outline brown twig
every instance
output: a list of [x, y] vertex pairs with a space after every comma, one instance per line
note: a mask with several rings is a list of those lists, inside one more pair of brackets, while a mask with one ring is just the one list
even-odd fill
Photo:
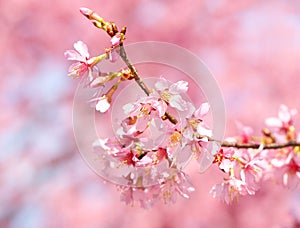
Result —
[[[262, 144], [255, 143], [253, 144], [249, 143], [245, 143], [227, 142], [225, 141], [221, 143], [221, 147], [231, 147], [239, 149], [250, 149], [250, 148], [254, 149], [258, 149], [261, 145]], [[274, 143], [263, 145], [263, 149], [280, 149], [288, 147], [300, 147], [300, 142], [292, 141], [288, 141], [290, 142], [280, 144], [276, 143]]]

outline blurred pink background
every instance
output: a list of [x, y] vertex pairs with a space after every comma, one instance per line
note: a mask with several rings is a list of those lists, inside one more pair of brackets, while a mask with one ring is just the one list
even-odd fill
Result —
[[191, 200], [179, 199], [175, 205], [159, 205], [149, 210], [126, 206], [119, 199], [119, 194], [112, 184], [105, 183], [91, 171], [82, 159], [75, 144], [72, 128], [72, 105], [73, 97], [78, 82], [67, 77], [68, 62], [63, 58], [63, 51], [70, 49], [75, 41], [82, 40], [88, 44], [92, 54], [97, 54], [110, 44], [106, 33], [97, 31], [77, 10], [83, 6], [93, 9], [105, 18], [116, 22], [120, 26], [127, 25], [127, 43], [150, 40], [174, 43], [188, 49], [200, 57], [212, 71], [222, 90], [227, 111], [227, 137], [238, 133], [235, 126], [236, 120], [253, 127], [258, 134], [266, 117], [276, 115], [279, 105], [283, 103], [292, 108], [300, 109], [298, 98], [300, 79], [300, 0], [269, 0], [265, 1], [251, 0], [240, 1], [218, 0], [173, 0], [151, 1], [141, 0], [115, 1], [101, 0], [88, 2], [77, 0], [72, 1], [2, 0], [0, 4], [0, 48], [1, 64], [0, 103], [1, 107], [0, 118], [0, 227], [95, 227], [114, 228], [141, 227], [145, 228], [252, 227], [295, 227], [300, 224], [300, 190], [288, 190], [273, 183], [265, 183], [256, 196], [240, 198], [239, 202], [228, 206], [209, 196], [209, 189], [223, 178], [215, 168], [209, 169], [206, 173], [200, 174], [194, 169], [189, 170], [197, 190], [192, 195]]

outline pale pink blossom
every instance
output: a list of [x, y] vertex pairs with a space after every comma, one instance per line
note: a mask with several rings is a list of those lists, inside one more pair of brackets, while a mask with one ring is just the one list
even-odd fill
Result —
[[187, 114], [186, 121], [186, 126], [183, 131], [183, 136], [188, 140], [197, 140], [208, 141], [208, 138], [212, 137], [212, 130], [204, 123], [203, 119], [207, 114], [209, 112], [210, 108], [209, 104], [205, 102], [201, 104], [199, 108], [196, 111], [192, 104], [188, 105], [190, 106], [190, 110], [194, 110], [194, 112], [190, 112], [188, 116]]
[[285, 157], [277, 158], [275, 156], [275, 158], [271, 160], [271, 163], [274, 168], [273, 173], [274, 176], [277, 180], [279, 177], [280, 183], [281, 183], [285, 186], [290, 188], [294, 188], [299, 184], [300, 178], [300, 165], [299, 156], [296, 152], [290, 151]]
[[219, 168], [225, 172], [225, 173], [229, 173], [229, 170], [234, 168], [236, 160], [233, 158], [234, 153], [235, 155], [235, 150], [232, 148], [223, 148], [219, 150], [218, 154], [215, 155], [215, 158], [214, 163], [218, 163]]
[[240, 195], [247, 195], [246, 183], [244, 181], [237, 179], [234, 177], [232, 177], [232, 178], [224, 180], [224, 182], [220, 184], [214, 185], [210, 192], [210, 193], [213, 197], [214, 198], [220, 198], [220, 199], [228, 204], [233, 203], [231, 202], [235, 199], [237, 200]]
[[180, 111], [184, 111], [188, 109], [188, 102], [185, 101], [180, 94], [185, 93], [187, 92], [188, 88], [188, 83], [184, 81], [179, 81], [175, 83], [170, 85], [170, 82], [163, 78], [161, 78], [155, 85], [155, 87], [159, 93], [162, 99], [166, 102], [172, 107], [175, 108]]
[[252, 141], [253, 132], [254, 132], [252, 128], [248, 126], [246, 126], [239, 122], [236, 122], [237, 127], [239, 131], [239, 136], [238, 138], [241, 143], [250, 143], [248, 142]]
[[195, 118], [202, 120], [203, 120], [204, 117], [208, 114], [210, 110], [210, 106], [208, 102], [205, 102], [201, 104], [198, 109], [194, 111], [194, 114]]
[[65, 51], [64, 56], [69, 60], [76, 61], [78, 62], [73, 63], [69, 68], [69, 76], [77, 77], [81, 77], [85, 75], [86, 71], [88, 74], [88, 80], [91, 81], [96, 77], [98, 76], [99, 72], [98, 67], [97, 69], [96, 64], [106, 57], [106, 54], [99, 56], [90, 58], [90, 56], [87, 45], [83, 42], [81, 41], [77, 41], [74, 45], [74, 50], [69, 50]]
[[146, 116], [150, 114], [151, 112], [156, 111], [157, 111], [158, 116], [161, 117], [164, 115], [167, 109], [167, 105], [160, 99], [154, 96], [150, 96], [146, 97], [143, 97], [138, 100], [135, 102], [124, 105], [123, 109], [125, 114], [132, 116]]
[[[259, 188], [259, 184], [260, 180], [264, 177], [265, 172], [268, 168], [268, 164], [261, 155], [261, 153], [260, 153], [262, 149], [256, 150], [249, 149], [243, 151], [242, 156], [241, 156], [237, 158], [241, 164], [241, 169], [240, 174], [241, 178], [246, 184], [246, 188], [248, 192], [248, 194], [252, 195], [256, 194], [255, 193]], [[237, 152], [235, 156], [238, 156]]]
[[136, 203], [140, 203], [139, 204], [142, 208], [147, 209], [151, 208], [159, 199], [157, 196], [158, 195], [160, 190], [158, 185], [154, 185], [156, 186], [146, 187], [148, 188], [142, 187], [135, 187], [119, 186], [119, 190], [121, 193], [120, 199], [128, 205], [134, 206]]
[[287, 106], [283, 105], [281, 105], [279, 109], [278, 116], [279, 117], [273, 117], [267, 118], [265, 122], [267, 126], [273, 127], [278, 130], [285, 133], [288, 131], [290, 126], [292, 126], [293, 122], [293, 120], [292, 118], [297, 114], [297, 110], [295, 109], [293, 109], [289, 110]]
[[161, 188], [161, 192], [160, 194], [162, 199], [164, 203], [168, 204], [169, 203], [175, 203], [177, 198], [177, 194], [185, 198], [190, 198], [190, 195], [195, 189], [189, 176], [182, 171], [180, 170], [172, 170], [175, 172], [169, 176], [166, 181], [163, 182], [160, 187]]

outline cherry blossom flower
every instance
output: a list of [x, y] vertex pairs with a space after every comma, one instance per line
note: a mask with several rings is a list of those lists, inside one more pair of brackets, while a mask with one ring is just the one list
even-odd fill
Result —
[[215, 185], [211, 190], [210, 193], [213, 197], [214, 198], [220, 198], [220, 199], [228, 204], [233, 203], [231, 202], [235, 199], [237, 200], [239, 195], [247, 195], [246, 183], [244, 181], [237, 179], [234, 177], [233, 177], [229, 179], [226, 179], [223, 183]]
[[166, 102], [172, 107], [176, 108], [180, 111], [184, 111], [188, 109], [188, 105], [186, 101], [182, 98], [180, 94], [182, 93], [186, 93], [188, 89], [188, 82], [183, 81], [179, 81], [173, 84], [169, 85], [170, 84], [166, 79], [162, 78], [161, 78], [159, 82], [155, 83], [155, 87], [159, 93], [162, 99]]
[[298, 184], [300, 180], [300, 156], [298, 151], [294, 147], [294, 149], [291, 148], [287, 150], [281, 150], [281, 153], [276, 152], [273, 157], [270, 161], [271, 164], [274, 168], [273, 172], [273, 176], [277, 179], [279, 178], [281, 183], [285, 186], [291, 188], [295, 188]]
[[252, 141], [253, 132], [254, 132], [252, 128], [248, 126], [246, 126], [239, 122], [236, 122], [237, 128], [238, 126], [239, 134], [238, 141], [242, 143], [250, 143], [248, 142]]
[[[273, 117], [267, 118], [265, 122], [267, 126], [272, 127], [278, 131], [278, 133], [282, 133], [286, 134], [290, 132], [291, 133], [295, 134], [293, 124], [293, 120], [292, 118], [297, 114], [297, 110], [295, 109], [293, 109], [289, 110], [287, 106], [283, 105], [281, 105], [279, 109], [278, 116], [279, 117]], [[292, 139], [295, 139], [296, 136], [294, 135], [293, 134]]]
[[[192, 152], [193, 152], [197, 161], [200, 165], [200, 170], [205, 170], [213, 162], [214, 158], [212, 153], [215, 153], [215, 147], [214, 142], [209, 141], [212, 137], [212, 130], [204, 123], [203, 119], [209, 111], [209, 103], [204, 103], [196, 110], [190, 103], [189, 107], [190, 111], [186, 118], [186, 126], [184, 126], [182, 131], [183, 141], [182, 143], [183, 147], [190, 147]], [[191, 110], [195, 110], [192, 113]]]
[[174, 169], [169, 171], [169, 176], [165, 178], [167, 179], [161, 183], [160, 187], [161, 193], [160, 191], [160, 196], [164, 203], [166, 204], [171, 203], [175, 203], [177, 198], [177, 194], [185, 198], [190, 198], [190, 195], [195, 189], [189, 176], [186, 174], [181, 170], [178, 170]]
[[89, 81], [91, 81], [96, 77], [98, 76], [99, 72], [98, 67], [97, 69], [96, 64], [100, 62], [102, 60], [107, 56], [106, 54], [95, 57], [90, 58], [90, 54], [89, 54], [87, 45], [83, 42], [81, 41], [77, 41], [74, 45], [74, 50], [68, 50], [64, 52], [65, 57], [69, 60], [78, 61], [74, 63], [69, 67], [69, 76], [78, 77], [82, 77], [87, 71], [88, 73], [88, 77]]
[[123, 120], [121, 124], [122, 129], [119, 131], [119, 135], [123, 137], [126, 135], [126, 137], [136, 138], [137, 137], [141, 138], [145, 138], [145, 140], [150, 139], [151, 134], [150, 129], [152, 127], [157, 129], [156, 134], [164, 134], [164, 128], [167, 127], [165, 122], [161, 121], [161, 117], [165, 114], [167, 107], [166, 103], [162, 101], [162, 100], [152, 96], [147, 97], [141, 97], [138, 101], [131, 103], [127, 104], [123, 107], [124, 113], [129, 116]]
[[151, 208], [159, 199], [157, 196], [159, 195], [160, 190], [159, 185], [153, 185], [155, 186], [147, 187], [148, 188], [142, 187], [135, 187], [119, 186], [119, 191], [121, 191], [121, 195], [120, 197], [121, 201], [123, 201], [128, 205], [134, 206], [136, 204], [134, 203], [139, 203], [142, 208], [147, 209]]
[[192, 184], [189, 176], [183, 172], [174, 169], [170, 171], [170, 175], [160, 184], [155, 185], [148, 187], [130, 187], [120, 186], [119, 189], [121, 192], [121, 200], [127, 204], [133, 206], [137, 202], [144, 208], [149, 208], [160, 199], [166, 204], [175, 203], [178, 195], [188, 199], [190, 195], [195, 189]]
[[135, 102], [124, 105], [123, 109], [125, 114], [132, 116], [145, 116], [149, 115], [152, 111], [157, 111], [158, 116], [161, 117], [165, 114], [167, 107], [167, 106], [162, 100], [157, 98], [158, 97], [153, 96], [149, 95], [151, 96], [141, 98]]
[[261, 148], [257, 150], [249, 149], [243, 151], [239, 157], [238, 151], [233, 155], [238, 157], [236, 158], [241, 165], [240, 177], [246, 184], [246, 188], [248, 192], [248, 194], [253, 195], [254, 195], [257, 190], [259, 189], [259, 185], [258, 184], [263, 177], [264, 177], [264, 173], [267, 169], [268, 168], [268, 164], [261, 155], [261, 152], [262, 148]]
[[225, 172], [225, 173], [229, 173], [230, 169], [233, 169], [235, 160], [233, 157], [234, 153], [235, 155], [235, 150], [232, 148], [221, 148], [218, 153], [215, 157], [214, 163], [218, 163], [219, 168]]

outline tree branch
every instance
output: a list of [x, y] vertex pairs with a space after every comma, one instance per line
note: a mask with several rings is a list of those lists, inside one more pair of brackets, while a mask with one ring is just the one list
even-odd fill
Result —
[[[239, 149], [250, 149], [250, 148], [254, 149], [258, 149], [261, 145], [262, 144], [254, 143], [255, 144], [247, 143], [243, 143], [227, 142], [225, 141], [221, 143], [221, 147], [231, 147]], [[300, 142], [292, 141], [289, 142], [280, 144], [276, 143], [274, 143], [263, 145], [263, 149], [279, 149], [289, 147], [295, 147], [299, 146], [300, 148]]]

